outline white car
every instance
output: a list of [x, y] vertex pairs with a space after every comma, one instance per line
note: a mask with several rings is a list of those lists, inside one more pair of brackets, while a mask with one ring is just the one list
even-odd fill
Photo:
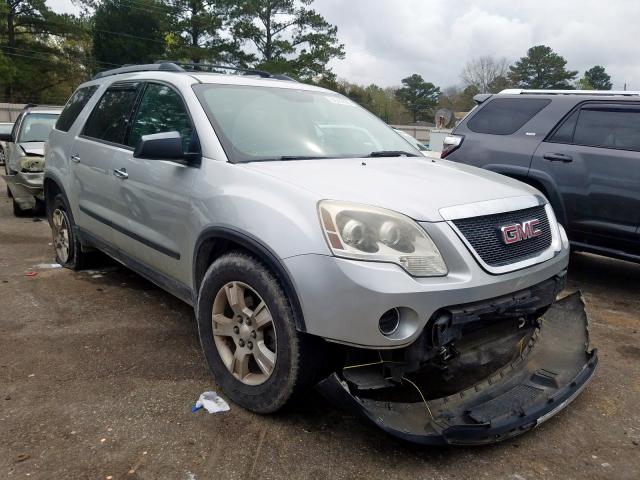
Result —
[[15, 216], [21, 216], [44, 205], [43, 179], [44, 165], [44, 146], [61, 112], [61, 108], [55, 107], [39, 107], [27, 106], [18, 117], [10, 133], [0, 133], [0, 141], [4, 141], [6, 146], [4, 150], [5, 158], [5, 173], [3, 177], [7, 184], [9, 196], [13, 199], [13, 210]]

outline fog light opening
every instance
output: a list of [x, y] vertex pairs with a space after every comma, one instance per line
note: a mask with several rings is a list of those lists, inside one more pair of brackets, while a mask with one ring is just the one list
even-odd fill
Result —
[[383, 313], [379, 320], [379, 329], [382, 334], [386, 336], [389, 336], [396, 332], [399, 327], [400, 323], [400, 313], [399, 308], [395, 307], [390, 309]]

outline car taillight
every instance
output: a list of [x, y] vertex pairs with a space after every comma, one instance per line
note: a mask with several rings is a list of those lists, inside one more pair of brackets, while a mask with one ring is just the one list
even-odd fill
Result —
[[460, 147], [463, 141], [464, 136], [458, 135], [449, 135], [445, 137], [443, 143], [443, 147], [440, 158], [444, 159], [451, 153]]

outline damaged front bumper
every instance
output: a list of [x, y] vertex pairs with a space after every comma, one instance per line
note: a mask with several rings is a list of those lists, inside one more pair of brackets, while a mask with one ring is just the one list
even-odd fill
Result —
[[489, 444], [519, 435], [539, 425], [566, 407], [581, 391], [593, 376], [598, 361], [596, 349], [590, 351], [587, 318], [582, 299], [578, 292], [553, 304], [542, 317], [540, 324], [516, 358], [483, 380], [461, 391], [439, 398], [429, 399], [429, 395], [413, 384], [420, 394], [420, 400], [411, 402], [361, 397], [359, 387], [345, 380], [344, 371], [333, 375], [319, 385], [321, 392], [335, 402], [367, 418], [385, 431], [402, 439], [421, 444], [441, 445], [446, 444]]
[[24, 210], [28, 210], [34, 208], [37, 200], [44, 201], [43, 178], [45, 173], [41, 172], [18, 172], [17, 174], [11, 175], [2, 175], [16, 203]]

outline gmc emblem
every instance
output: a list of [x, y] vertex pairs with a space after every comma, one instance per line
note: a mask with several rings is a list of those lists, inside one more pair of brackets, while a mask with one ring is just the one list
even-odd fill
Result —
[[503, 226], [500, 229], [502, 235], [502, 239], [505, 244], [511, 244], [540, 236], [543, 233], [539, 227], [540, 222], [537, 218], [519, 223]]

